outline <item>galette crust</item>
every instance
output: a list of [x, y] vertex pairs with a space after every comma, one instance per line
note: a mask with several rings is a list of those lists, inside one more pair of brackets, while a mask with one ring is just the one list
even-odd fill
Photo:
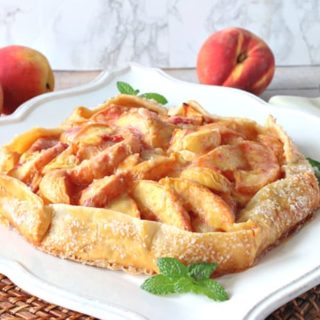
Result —
[[[41, 197], [35, 194], [22, 182], [7, 175], [13, 165], [15, 152], [23, 152], [31, 145], [28, 133], [17, 138], [10, 144], [2, 148], [2, 160], [0, 160], [0, 220], [11, 224], [25, 238], [41, 250], [59, 257], [114, 270], [124, 270], [135, 273], [158, 273], [156, 262], [159, 257], [174, 257], [187, 264], [197, 262], [218, 262], [218, 273], [222, 274], [243, 270], [255, 264], [261, 254], [287, 236], [297, 225], [302, 224], [313, 214], [320, 204], [320, 194], [317, 180], [310, 165], [281, 127], [277, 125], [270, 115], [263, 130], [268, 130], [283, 143], [284, 155], [284, 162], [282, 167], [283, 177], [265, 186], [256, 193], [245, 207], [240, 212], [236, 222], [226, 231], [218, 231], [201, 233], [186, 231], [164, 223], [140, 219], [118, 212], [107, 209], [86, 207], [64, 204], [46, 204]], [[154, 103], [148, 108], [164, 115], [164, 109]], [[113, 99], [117, 102], [125, 100], [125, 95]], [[25, 203], [25, 192], [33, 202]], [[46, 132], [50, 134], [59, 134], [60, 129]], [[229, 119], [235, 121], [247, 121], [233, 118]], [[211, 117], [206, 112], [205, 117]], [[32, 205], [32, 211], [27, 210]]]

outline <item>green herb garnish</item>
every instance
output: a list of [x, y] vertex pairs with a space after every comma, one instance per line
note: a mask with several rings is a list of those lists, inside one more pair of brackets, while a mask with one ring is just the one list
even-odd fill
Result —
[[151, 93], [145, 93], [140, 95], [140, 96], [145, 98], [148, 99], [154, 100], [159, 103], [163, 105], [167, 104], [168, 101], [167, 100], [165, 97], [157, 93], [153, 93], [153, 92]]
[[207, 297], [216, 301], [224, 301], [229, 299], [229, 297], [223, 286], [216, 281], [210, 278], [212, 274], [217, 267], [217, 264], [213, 263], [197, 263], [186, 266], [176, 259], [167, 257], [165, 258], [160, 258], [156, 261], [161, 274], [150, 277], [142, 284], [141, 288], [155, 295], [165, 295], [177, 293], [192, 293], [206, 295]]
[[318, 181], [320, 185], [320, 162], [317, 161], [313, 159], [309, 158], [307, 158], [307, 159], [311, 165], [318, 180]]
[[[123, 94], [133, 95], [138, 96], [139, 93], [140, 92], [138, 89], [134, 89], [131, 85], [125, 82], [119, 81], [118, 80], [117, 85], [118, 91]], [[151, 92], [147, 93], [144, 93], [139, 95], [141, 97], [143, 97], [147, 99], [153, 100], [163, 105], [167, 103], [168, 102], [166, 98], [162, 95], [157, 93]]]
[[139, 90], [135, 90], [131, 85], [125, 82], [118, 81], [117, 84], [118, 91], [123, 94], [133, 95], [137, 95], [139, 92]]

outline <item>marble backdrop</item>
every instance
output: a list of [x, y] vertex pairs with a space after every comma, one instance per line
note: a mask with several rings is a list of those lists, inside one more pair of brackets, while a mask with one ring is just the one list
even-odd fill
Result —
[[214, 31], [231, 26], [239, 26], [250, 30], [263, 38], [271, 47], [275, 55], [277, 65], [301, 65], [320, 64], [320, 0], [314, 0], [148, 0], [0, 0], [0, 46], [19, 44], [30, 46], [42, 51], [48, 58], [55, 69], [100, 69], [124, 64], [129, 61], [135, 61], [146, 65], [175, 68], [182, 67], [194, 67], [198, 50], [205, 39]]

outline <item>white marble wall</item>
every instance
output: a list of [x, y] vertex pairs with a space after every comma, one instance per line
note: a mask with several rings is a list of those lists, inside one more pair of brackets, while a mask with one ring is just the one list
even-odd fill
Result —
[[320, 0], [0, 0], [0, 46], [19, 44], [30, 46], [42, 51], [48, 58], [55, 69], [100, 69], [124, 64], [128, 61], [133, 61], [148, 65], [163, 67], [194, 67], [198, 50], [205, 39], [214, 31], [231, 26], [240, 26], [250, 30], [265, 39], [275, 54], [277, 65], [301, 65], [320, 64]]

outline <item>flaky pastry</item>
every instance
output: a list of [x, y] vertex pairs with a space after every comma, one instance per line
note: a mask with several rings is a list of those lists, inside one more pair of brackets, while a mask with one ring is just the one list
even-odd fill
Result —
[[177, 108], [168, 110], [153, 101], [138, 97], [120, 94], [92, 110], [80, 106], [56, 129], [35, 128], [18, 136], [0, 149], [0, 222], [9, 224], [37, 248], [53, 255], [101, 267], [146, 273], [157, 272], [156, 260], [160, 257], [174, 257], [187, 264], [197, 262], [217, 262], [219, 274], [243, 270], [253, 265], [261, 254], [306, 221], [320, 205], [320, 195], [317, 180], [307, 160], [296, 148], [292, 141], [270, 115], [264, 127], [248, 119], [212, 116], [194, 101], [190, 101]]

